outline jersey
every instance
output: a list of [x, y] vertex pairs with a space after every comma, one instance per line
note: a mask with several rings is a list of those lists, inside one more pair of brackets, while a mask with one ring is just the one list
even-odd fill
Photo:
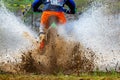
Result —
[[65, 5], [65, 0], [43, 0], [43, 2], [45, 5], [43, 9], [44, 10], [59, 11], [62, 11], [63, 7], [64, 3]]
[[43, 12], [44, 11], [56, 11], [63, 12], [64, 11], [64, 7], [63, 9], [64, 5], [67, 5], [71, 11], [73, 15], [75, 12], [75, 10], [76, 6], [74, 0], [35, 0], [32, 5], [33, 11], [38, 11], [38, 7], [42, 4], [44, 4]]
[[45, 3], [49, 3], [50, 5], [59, 6], [63, 6], [65, 2], [65, 0], [46, 0]]

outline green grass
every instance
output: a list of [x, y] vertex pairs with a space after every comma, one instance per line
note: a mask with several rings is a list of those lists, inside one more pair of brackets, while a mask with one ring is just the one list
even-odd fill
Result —
[[25, 75], [11, 74], [0, 74], [0, 80], [120, 80], [120, 74], [115, 72], [114, 73], [110, 72], [111, 73], [99, 72], [94, 72], [90, 74], [84, 73], [79, 76], [73, 75], [66, 75], [60, 74], [62, 75], [55, 75], [57, 76], [53, 75], [31, 75], [33, 74]]
[[89, 5], [89, 0], [75, 0], [77, 9], [77, 11], [80, 11], [85, 10], [83, 9]]

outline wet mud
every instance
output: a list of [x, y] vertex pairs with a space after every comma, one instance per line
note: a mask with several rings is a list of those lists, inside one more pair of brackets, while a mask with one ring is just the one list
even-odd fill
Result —
[[[47, 39], [46, 44], [44, 49], [42, 50], [39, 49], [39, 43], [36, 42], [34, 38], [33, 40], [31, 37], [31, 40], [34, 44], [33, 46], [35, 46], [34, 50], [28, 51], [28, 52], [23, 54], [22, 56], [22, 60], [20, 64], [19, 65], [19, 70], [22, 72], [28, 73], [32, 73], [49, 74], [55, 74], [61, 72], [66, 74], [70, 74], [75, 73], [77, 74], [81, 72], [88, 72], [93, 71], [94, 67], [94, 58], [95, 54], [90, 49], [86, 49], [78, 42], [68, 41], [64, 40], [64, 38], [58, 35], [55, 29], [51, 29], [47, 36]], [[27, 39], [28, 37], [30, 40], [30, 38], [27, 34]]]

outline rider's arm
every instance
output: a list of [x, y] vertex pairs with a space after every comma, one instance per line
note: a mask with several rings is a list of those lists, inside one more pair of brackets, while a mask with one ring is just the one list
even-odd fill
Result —
[[42, 3], [42, 0], [34, 0], [33, 5], [32, 3], [32, 8], [34, 12], [41, 12], [43, 11], [39, 9], [39, 7]]
[[71, 14], [75, 14], [76, 12], [76, 5], [74, 1], [75, 0], [67, 0], [65, 4], [70, 8], [70, 11], [67, 13]]

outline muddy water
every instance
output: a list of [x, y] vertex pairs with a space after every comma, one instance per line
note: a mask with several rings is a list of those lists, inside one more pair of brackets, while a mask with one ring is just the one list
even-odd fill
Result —
[[[84, 45], [83, 46], [87, 48], [91, 48], [96, 54], [96, 58], [95, 62], [96, 66], [97, 67], [101, 70], [103, 70], [105, 71], [107, 68], [108, 70], [115, 69], [115, 66], [118, 71], [119, 69], [120, 63], [120, 35], [119, 37], [120, 31], [120, 10], [116, 9], [118, 7], [117, 4], [118, 0], [113, 0], [115, 1], [110, 0], [106, 0], [102, 2], [97, 2], [93, 3], [91, 7], [89, 9], [79, 16], [79, 20], [73, 21], [66, 25], [68, 26], [66, 27], [62, 27], [58, 30], [60, 35], [63, 36], [67, 41], [67, 39], [72, 40], [76, 42], [79, 42]], [[117, 64], [117, 68], [116, 66]]]
[[[35, 50], [33, 50], [29, 52], [25, 55], [23, 55], [22, 62], [20, 65], [21, 67], [21, 71], [32, 72], [46, 74], [55, 74], [59, 72], [62, 72], [66, 74], [77, 73], [88, 71], [88, 72], [93, 70], [94, 68], [94, 52], [91, 52], [93, 51], [89, 49], [85, 49], [79, 42], [69, 41], [64, 40], [64, 38], [57, 33], [57, 30], [53, 29], [51, 29], [49, 34], [48, 37], [45, 48], [44, 49], [43, 51], [39, 50], [39, 48]], [[89, 54], [87, 58], [84, 53]]]
[[[36, 41], [34, 37], [34, 33], [30, 30], [18, 19], [11, 13], [4, 8], [0, 8], [1, 13], [0, 14], [0, 34], [1, 34], [0, 38], [0, 42], [1, 46], [0, 47], [1, 51], [0, 58], [2, 62], [13, 61], [18, 60], [22, 61], [18, 66], [17, 64], [18, 69], [14, 68], [16, 65], [14, 66], [10, 64], [7, 66], [1, 68], [7, 71], [17, 72], [21, 71], [26, 72], [47, 73], [52, 73], [62, 71], [66, 73], [73, 73], [73, 72], [77, 73], [86, 71], [90, 71], [94, 69], [96, 67], [102, 70], [108, 69], [115, 68], [118, 63], [117, 68], [118, 70], [119, 62], [119, 51], [120, 47], [119, 45], [120, 41], [119, 34], [119, 25], [120, 27], [119, 21], [120, 19], [119, 14], [112, 14], [108, 15], [108, 12], [105, 10], [109, 10], [107, 5], [97, 5], [97, 7], [93, 6], [81, 15], [79, 16], [79, 20], [70, 22], [71, 23], [66, 24], [66, 26], [61, 26], [56, 30], [53, 29], [49, 35], [53, 38], [49, 38], [49, 43], [46, 44], [45, 50], [41, 51], [39, 49], [39, 45]], [[22, 55], [22, 58], [19, 57]], [[14, 67], [9, 67], [9, 66], [13, 66]]]
[[[87, 64], [91, 66], [87, 68], [86, 67], [81, 67], [81, 70], [87, 70], [89, 71], [93, 69], [93, 64], [89, 59], [85, 58], [84, 54], [84, 50], [82, 46], [78, 43], [70, 41], [65, 41], [63, 37], [58, 35], [56, 30], [53, 29], [54, 35], [53, 33], [51, 33], [49, 34], [48, 41], [45, 42], [47, 43], [44, 51], [42, 53], [39, 49], [39, 45], [34, 37], [36, 34], [26, 27], [21, 21], [5, 8], [3, 4], [0, 3], [3, 6], [1, 7], [0, 8], [0, 30], [0, 61], [1, 65], [0, 66], [0, 70], [17, 73], [15, 72], [32, 72], [37, 73], [35, 72], [42, 73], [50, 73], [59, 72], [60, 70], [66, 72], [64, 71], [69, 71], [71, 67], [71, 71], [72, 73], [72, 69], [75, 73], [77, 71], [74, 69], [78, 69], [78, 66], [82, 65], [88, 65], [79, 61], [83, 60], [85, 60]], [[84, 58], [79, 58], [82, 56], [84, 56]], [[78, 63], [76, 63], [78, 61], [80, 62]], [[78, 64], [80, 63], [80, 65]]]
[[1, 0], [0, 2], [0, 6], [1, 4], [0, 9], [0, 62], [7, 62], [8, 60], [13, 61], [15, 61], [15, 57], [18, 61], [20, 59], [17, 59], [21, 56], [21, 52], [23, 51], [27, 51], [25, 50], [32, 48], [31, 46], [32, 44], [30, 40], [25, 38], [24, 35], [26, 31], [32, 38], [34, 34], [34, 33], [24, 25], [20, 19], [14, 16], [14, 14], [7, 10], [4, 6], [4, 4], [2, 4]]

